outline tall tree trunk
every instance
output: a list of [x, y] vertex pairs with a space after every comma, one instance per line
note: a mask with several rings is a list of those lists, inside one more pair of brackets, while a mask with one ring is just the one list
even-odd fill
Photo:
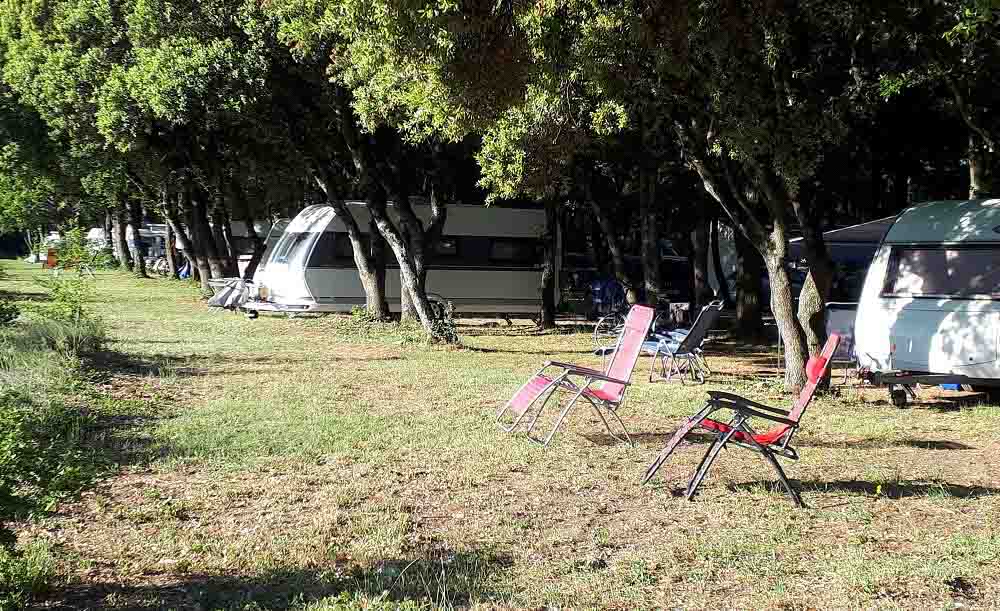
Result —
[[968, 156], [970, 180], [969, 199], [985, 199], [994, 196], [994, 176], [993, 169], [994, 155], [975, 132], [970, 131]]
[[[230, 243], [225, 236], [227, 224], [224, 199], [221, 192], [217, 191], [213, 198], [211, 207], [205, 210], [210, 221], [208, 225], [214, 249], [214, 261], [210, 260], [210, 266], [213, 272], [213, 278], [223, 278], [233, 276], [232, 269], [235, 262], [229, 247]], [[216, 270], [219, 270], [219, 275], [215, 277]]]
[[[399, 233], [411, 246], [419, 290], [426, 294], [426, 278], [429, 265], [429, 256], [434, 250], [442, 234], [447, 215], [447, 207], [444, 201], [438, 197], [437, 189], [432, 187], [430, 197], [431, 216], [426, 227], [413, 210], [407, 194], [403, 191], [397, 195], [396, 204], [400, 219]], [[417, 318], [412, 296], [406, 291], [401, 290], [401, 319]], [[403, 283], [401, 275], [401, 288]]]
[[367, 197], [367, 206], [380, 233], [394, 254], [400, 266], [401, 278], [401, 291], [408, 291], [421, 323], [428, 336], [434, 337], [434, 328], [432, 310], [425, 291], [420, 284], [411, 246], [403, 237], [387, 214], [387, 190], [384, 184], [380, 183], [374, 173], [375, 164], [371, 160], [370, 140], [361, 133], [355, 122], [355, 116], [346, 90], [338, 89], [336, 93], [336, 101], [341, 120], [340, 125], [344, 142], [351, 154], [363, 191]]
[[803, 233], [803, 240], [809, 271], [799, 296], [798, 319], [804, 332], [809, 355], [819, 355], [826, 340], [825, 315], [825, 306], [833, 281], [833, 265], [829, 258], [818, 216], [804, 203], [797, 199], [793, 203], [793, 208]]
[[245, 221], [247, 225], [248, 236], [253, 244], [253, 251], [250, 259], [243, 273], [242, 278], [246, 281], [252, 281], [261, 261], [266, 248], [265, 240], [257, 234], [254, 225], [254, 219], [248, 215]]
[[400, 266], [401, 282], [401, 291], [409, 291], [412, 302], [422, 326], [429, 335], [433, 337], [434, 331], [432, 310], [424, 288], [420, 283], [410, 244], [404, 239], [389, 217], [387, 211], [386, 198], [380, 188], [369, 189], [368, 206], [379, 232], [393, 252]]
[[[192, 278], [197, 271], [197, 278], [200, 283], [202, 293], [207, 294], [211, 292], [209, 281], [212, 277], [208, 259], [205, 252], [206, 244], [202, 223], [198, 218], [197, 206], [189, 189], [185, 188], [179, 196], [181, 203], [180, 207], [185, 219], [185, 223], [189, 231], [186, 246], [179, 241], [192, 265]], [[175, 231], [180, 241], [183, 230], [175, 225]]]
[[[333, 183], [329, 179], [315, 175], [314, 180], [326, 197], [327, 202], [333, 209], [336, 215], [345, 226], [352, 248], [353, 256], [357, 270], [366, 297], [366, 310], [370, 317], [379, 320], [387, 320], [391, 317], [385, 294], [384, 265], [380, 275], [365, 244], [363, 236], [356, 220], [342, 200], [337, 199], [330, 189]], [[373, 234], [370, 238], [370, 243], [374, 243], [377, 235]]]
[[704, 215], [700, 215], [691, 234], [692, 257], [691, 261], [692, 279], [692, 302], [691, 313], [692, 319], [702, 306], [706, 305], [712, 299], [713, 295], [709, 281], [709, 225], [710, 221], [704, 218]]
[[[769, 229], [755, 215], [755, 211], [747, 201], [723, 154], [720, 161], [709, 160], [703, 149], [688, 151], [691, 164], [701, 178], [705, 189], [720, 205], [729, 217], [759, 251], [766, 267], [771, 286], [771, 308], [785, 348], [785, 389], [797, 393], [805, 384], [806, 343], [795, 315], [791, 285], [785, 263], [787, 248], [786, 215], [790, 202], [769, 181], [772, 177], [756, 166], [757, 180], [753, 188], [760, 190], [770, 218]], [[684, 144], [699, 146], [687, 131], [687, 127], [678, 123], [675, 130]]]
[[542, 298], [539, 324], [544, 329], [556, 328], [556, 305], [555, 301], [556, 285], [556, 267], [558, 240], [558, 205], [556, 199], [550, 198], [544, 201], [546, 220], [545, 236], [543, 240], [544, 244], [544, 257], [541, 278], [541, 294]]
[[[103, 249], [114, 252], [114, 247], [112, 234], [113, 228], [112, 214], [110, 210], [106, 210], [104, 220], [104, 240]], [[117, 260], [117, 253], [115, 257]]]
[[166, 228], [165, 241], [165, 257], [167, 266], [168, 276], [175, 280], [178, 276], [178, 269], [176, 257], [175, 244], [176, 239], [174, 232], [169, 223]]
[[[209, 224], [207, 205], [203, 198], [194, 199], [192, 208], [194, 220], [194, 227], [192, 228], [193, 240], [197, 245], [198, 255], [206, 260], [210, 279], [219, 279], [225, 277], [225, 269], [223, 261], [217, 250], [217, 241]], [[200, 261], [199, 268], [203, 268]]]
[[764, 271], [763, 261], [759, 253], [748, 239], [741, 232], [735, 231], [735, 237], [737, 260], [736, 306], [737, 333], [742, 339], [756, 341], [760, 340], [763, 334], [763, 325], [761, 291], [761, 282]]
[[604, 236], [610, 256], [614, 276], [625, 289], [626, 293], [626, 298], [629, 304], [634, 304], [638, 302], [638, 293], [634, 284], [627, 274], [624, 251], [610, 216], [606, 209], [592, 197], [588, 196], [587, 199]]
[[385, 240], [383, 239], [373, 218], [370, 218], [368, 230], [370, 265], [374, 279], [375, 292], [376, 298], [381, 300], [378, 309], [381, 317], [388, 318], [390, 314], [390, 309], [387, 301], [386, 290], [386, 280], [387, 252]]
[[662, 286], [660, 269], [661, 261], [659, 254], [659, 208], [656, 201], [656, 167], [642, 166], [639, 171], [639, 201], [641, 221], [641, 254], [643, 269], [645, 296], [646, 303], [655, 307], [665, 295]]
[[133, 240], [129, 241], [128, 247], [131, 252], [133, 263], [133, 271], [137, 277], [148, 277], [146, 272], [145, 259], [147, 250], [144, 241], [141, 236], [140, 232], [142, 225], [142, 213], [141, 204], [136, 200], [131, 198], [127, 200], [127, 211], [129, 224], [133, 230]]
[[729, 288], [727, 276], [721, 260], [720, 231], [721, 220], [717, 218], [712, 224], [711, 243], [712, 264], [719, 287], [718, 297], [722, 300], [727, 307], [733, 303]]
[[112, 212], [112, 238], [115, 255], [122, 267], [131, 272], [133, 269], [132, 259], [126, 244], [126, 217], [124, 208], [121, 204], [117, 204]]
[[177, 254], [175, 246], [177, 239], [174, 228], [170, 221], [170, 217], [176, 219], [176, 212], [172, 209], [173, 203], [170, 197], [170, 193], [165, 181], [160, 188], [160, 210], [166, 222], [165, 245], [165, 256], [169, 277], [175, 280], [178, 276]]
[[227, 277], [238, 277], [238, 270], [237, 253], [233, 236], [231, 219], [228, 208], [224, 204], [217, 208], [214, 213], [217, 219], [216, 224], [220, 227], [222, 240], [219, 244], [218, 248], [222, 257]]

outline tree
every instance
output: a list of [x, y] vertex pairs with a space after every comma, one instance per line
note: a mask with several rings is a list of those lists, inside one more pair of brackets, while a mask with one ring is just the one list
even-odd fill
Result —
[[941, 89], [938, 100], [946, 110], [965, 124], [968, 143], [969, 197], [973, 199], [988, 197], [996, 193], [997, 149], [1000, 144], [1000, 96], [995, 86], [1000, 74], [997, 68], [1000, 63], [1000, 4], [995, 0], [947, 0], [913, 6], [903, 4], [891, 6], [888, 18], [880, 21], [879, 38], [874, 41], [888, 59], [880, 63], [878, 75], [881, 95], [889, 99], [913, 88]]

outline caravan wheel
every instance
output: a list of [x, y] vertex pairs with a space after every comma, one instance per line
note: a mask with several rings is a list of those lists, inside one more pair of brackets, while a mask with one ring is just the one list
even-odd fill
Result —
[[908, 400], [908, 394], [904, 388], [901, 387], [897, 388], [891, 386], [889, 391], [890, 397], [890, 402], [896, 407], [901, 409], [906, 407]]

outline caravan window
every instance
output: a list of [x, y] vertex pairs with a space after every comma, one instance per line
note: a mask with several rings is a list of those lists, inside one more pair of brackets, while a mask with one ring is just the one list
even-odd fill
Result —
[[489, 255], [490, 262], [503, 263], [515, 265], [529, 265], [541, 262], [539, 240], [531, 239], [493, 239]]
[[902, 297], [1000, 298], [1000, 249], [993, 247], [893, 247], [883, 290], [883, 296]]
[[[309, 262], [309, 267], [337, 268], [355, 267], [352, 244], [347, 234], [342, 232], [332, 232], [328, 231], [322, 233], [314, 249]], [[364, 233], [362, 237], [366, 250], [368, 247], [368, 235]]]
[[290, 264], [302, 258], [311, 243], [311, 239], [315, 234], [307, 232], [299, 232], [295, 233], [286, 233], [282, 238], [278, 245], [271, 262], [282, 264]]

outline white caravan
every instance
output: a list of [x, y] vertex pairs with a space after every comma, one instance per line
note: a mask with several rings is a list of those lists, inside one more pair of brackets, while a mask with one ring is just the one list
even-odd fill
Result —
[[[428, 295], [439, 301], [450, 301], [460, 314], [537, 314], [541, 303], [540, 283], [545, 215], [543, 210], [474, 205], [450, 205], [442, 237], [428, 257], [427, 287]], [[306, 208], [293, 219], [254, 276], [256, 296], [242, 306], [247, 310], [294, 313], [301, 312], [346, 312], [365, 304], [365, 295], [353, 258], [353, 250], [344, 225], [330, 206], [315, 205]], [[386, 246], [386, 296], [391, 311], [400, 310], [400, 284], [398, 267], [391, 250]], [[348, 208], [367, 238], [370, 216], [364, 202], [348, 202]], [[413, 202], [414, 212], [426, 223], [430, 216], [429, 205]], [[395, 216], [394, 207], [389, 206], [390, 216]]]
[[[1000, 199], [986, 200], [933, 202], [909, 208], [899, 215], [884, 237], [867, 274], [855, 320], [855, 348], [860, 366], [872, 372], [874, 381], [907, 387], [919, 382], [939, 383], [952, 382], [1000, 386], [1000, 358], [997, 351], [1000, 338]], [[905, 403], [903, 389], [892, 395]]]

